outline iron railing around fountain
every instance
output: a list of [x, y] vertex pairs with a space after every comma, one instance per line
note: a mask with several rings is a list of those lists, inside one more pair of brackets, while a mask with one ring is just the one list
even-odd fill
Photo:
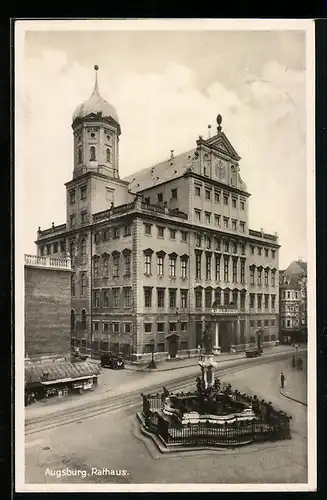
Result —
[[[158, 411], [163, 408], [164, 398], [162, 394], [155, 394], [143, 395], [143, 412], [145, 419], [145, 425], [149, 431], [158, 434], [167, 445], [174, 444], [174, 445], [193, 446], [220, 446], [238, 444], [247, 442], [272, 441], [287, 439], [291, 439], [291, 431], [290, 427], [291, 417], [284, 413], [273, 408], [270, 402], [260, 399], [256, 396], [250, 396], [235, 390], [230, 392], [230, 395], [237, 401], [251, 405], [258, 419], [251, 421], [245, 421], [239, 420], [235, 422], [226, 424], [219, 424], [207, 422], [201, 422], [194, 424], [183, 425], [176, 422], [172, 423], [165, 419]], [[178, 396], [187, 395], [187, 393], [179, 393]]]

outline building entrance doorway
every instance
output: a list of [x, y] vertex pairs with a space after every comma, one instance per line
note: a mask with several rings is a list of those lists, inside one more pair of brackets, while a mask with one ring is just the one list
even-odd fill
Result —
[[224, 322], [219, 322], [219, 343], [221, 348], [221, 352], [223, 353], [227, 353], [230, 351], [230, 347], [232, 343], [231, 334], [231, 323], [226, 321], [222, 321]]
[[178, 350], [179, 339], [179, 335], [177, 334], [172, 334], [168, 336], [167, 335], [168, 353], [170, 358], [175, 358], [177, 354]]

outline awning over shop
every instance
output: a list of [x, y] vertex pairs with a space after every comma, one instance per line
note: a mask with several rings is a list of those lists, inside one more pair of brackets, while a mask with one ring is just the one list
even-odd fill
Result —
[[72, 363], [68, 361], [60, 361], [62, 362], [42, 363], [35, 363], [25, 366], [25, 385], [34, 385], [36, 384], [49, 385], [57, 383], [69, 382], [97, 376], [100, 372], [100, 367], [98, 364], [86, 361], [84, 362], [78, 362]]

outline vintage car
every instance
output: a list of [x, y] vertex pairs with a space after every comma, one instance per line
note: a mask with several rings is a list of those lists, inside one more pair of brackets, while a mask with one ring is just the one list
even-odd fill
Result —
[[114, 369], [123, 369], [125, 368], [125, 364], [123, 359], [118, 355], [107, 353], [101, 355], [101, 366], [104, 367], [108, 367]]
[[261, 356], [262, 353], [262, 349], [260, 348], [252, 348], [245, 351], [246, 357], [249, 358]]
[[80, 353], [79, 349], [75, 347], [71, 351], [71, 360], [74, 361], [84, 361], [86, 360], [88, 356], [84, 354]]

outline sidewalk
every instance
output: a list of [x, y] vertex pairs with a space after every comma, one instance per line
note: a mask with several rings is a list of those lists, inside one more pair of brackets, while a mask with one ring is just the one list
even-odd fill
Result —
[[[155, 371], [168, 371], [197, 365], [200, 359], [199, 356], [196, 356], [191, 358], [163, 360], [155, 363], [157, 367]], [[262, 356], [275, 353], [292, 352], [296, 353], [296, 349], [294, 347], [285, 345], [281, 345], [277, 346], [264, 348]], [[230, 353], [225, 353], [215, 356], [215, 360], [219, 363], [237, 359], [241, 359], [245, 358], [245, 353], [243, 350], [242, 352]], [[153, 369], [148, 368], [148, 363], [142, 363], [142, 365], [133, 364], [125, 363], [125, 369], [137, 371], [148, 372], [154, 371]], [[96, 363], [100, 363], [100, 360], [89, 360]], [[301, 352], [304, 349], [300, 348]]]
[[290, 367], [289, 371], [285, 375], [285, 387], [280, 389], [280, 393], [285, 397], [292, 400], [307, 406], [307, 363], [306, 356], [303, 356], [304, 361], [303, 366], [303, 370], [299, 370]]

